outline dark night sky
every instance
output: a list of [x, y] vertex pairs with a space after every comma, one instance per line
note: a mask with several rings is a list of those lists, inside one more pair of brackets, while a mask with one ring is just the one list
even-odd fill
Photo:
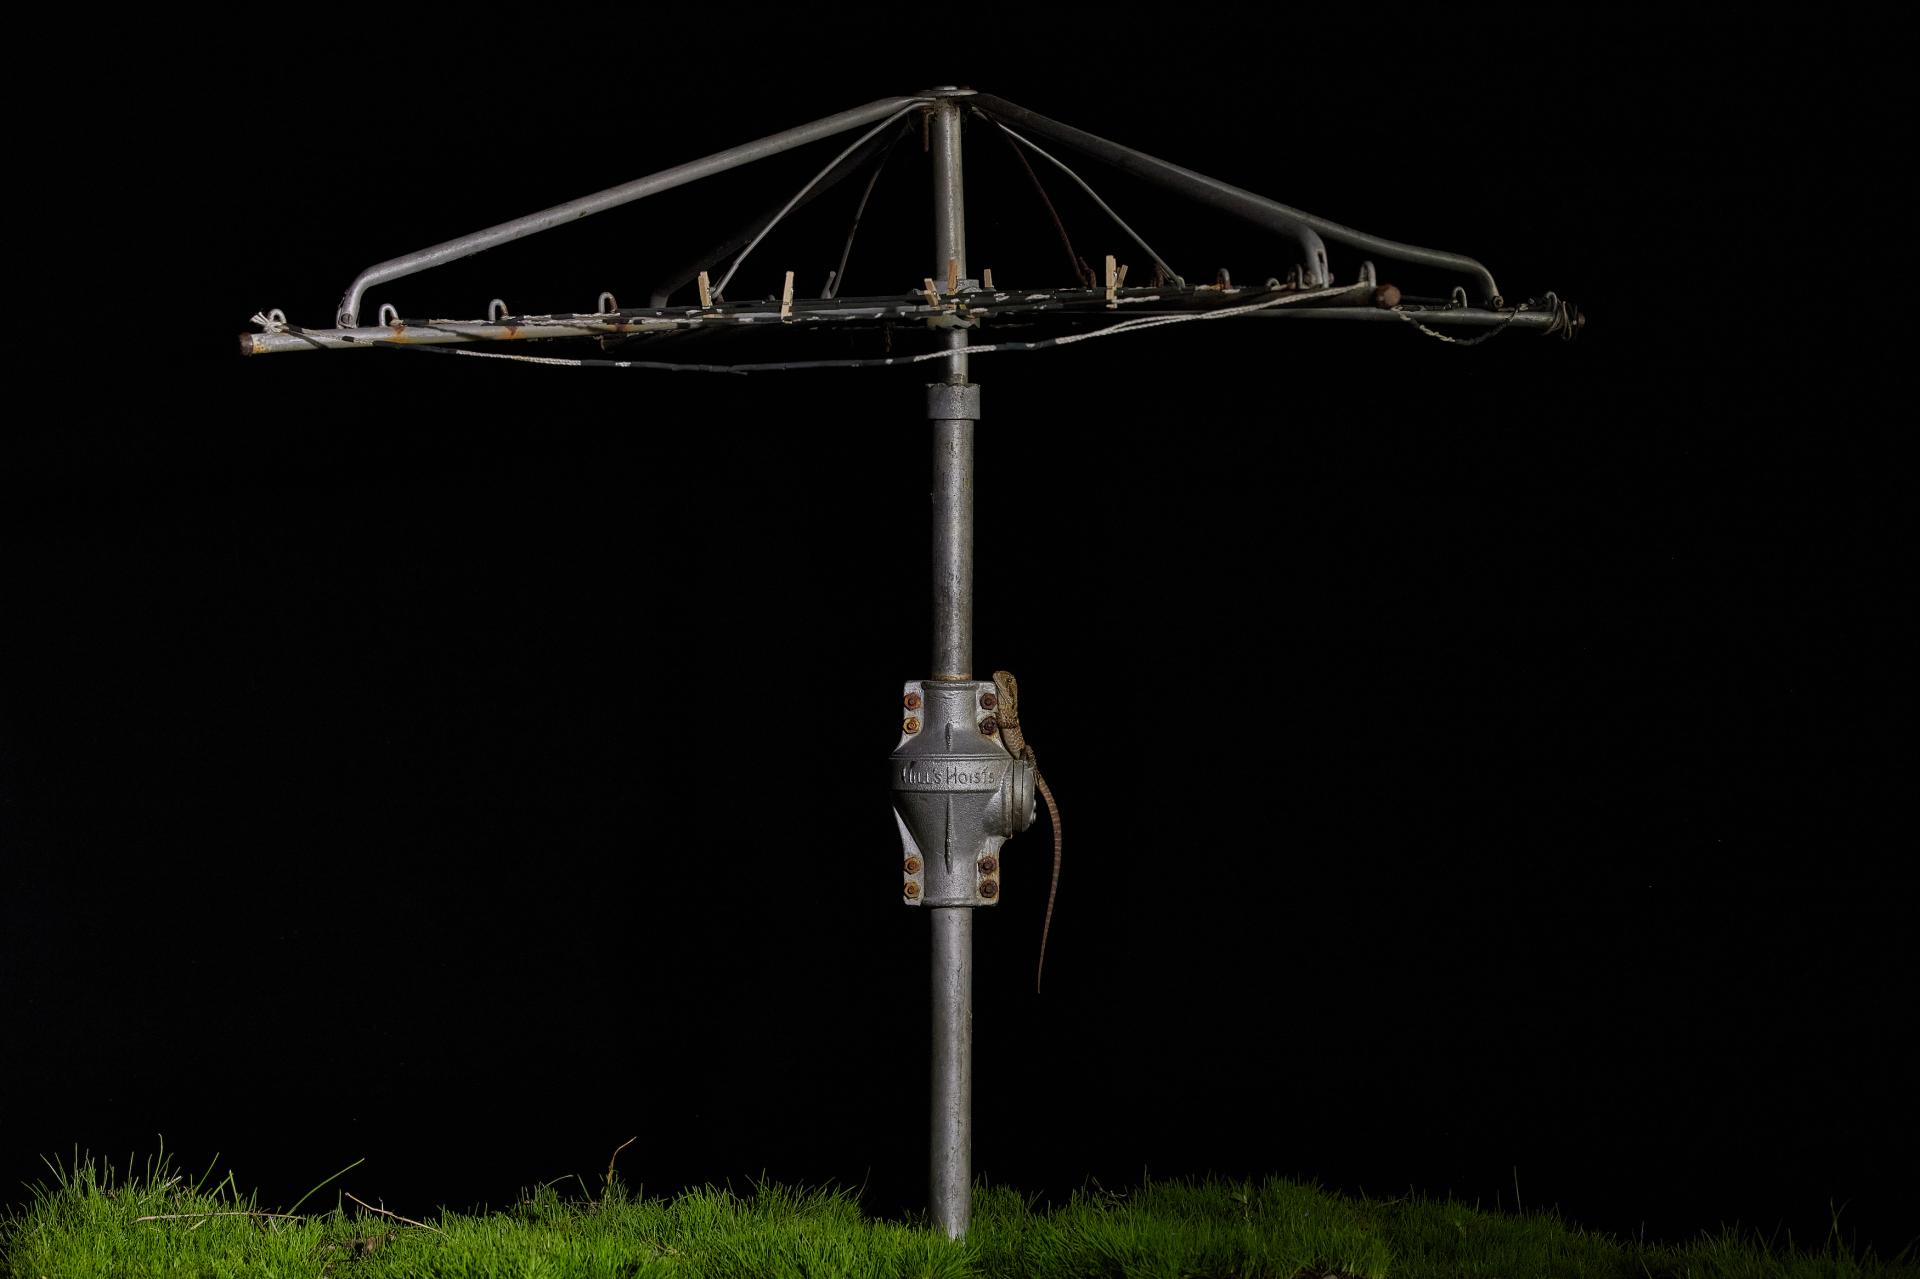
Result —
[[[1513, 298], [1558, 290], [1592, 316], [1578, 343], [1506, 337], [1465, 351], [1398, 329], [1212, 325], [981, 361], [977, 667], [1021, 674], [1028, 726], [1072, 821], [1044, 998], [1030, 990], [1045, 884], [1041, 828], [1013, 844], [1006, 902], [979, 921], [976, 1171], [1035, 1190], [1201, 1172], [1287, 1174], [1370, 1191], [1523, 1197], [1599, 1227], [1681, 1236], [1726, 1221], [1817, 1236], [1840, 1201], [1843, 1227], [1890, 1254], [1915, 1235], [1912, 876], [1892, 814], [1912, 764], [1891, 691], [1900, 596], [1890, 427], [1822, 327], [1739, 302], [1836, 278], [1889, 179], [1867, 168], [1878, 104], [1852, 95], [1848, 129], [1822, 125], [1800, 32], [1655, 26], [1419, 27], [977, 10], [961, 29], [797, 15], [569, 32], [555, 51], [477, 43], [317, 45], [314, 31], [195, 42], [131, 165], [138, 206], [105, 221], [147, 339], [106, 362], [64, 353], [61, 413], [10, 433], [0, 639], [0, 992], [6, 1197], [53, 1152], [174, 1150], [283, 1202], [356, 1157], [346, 1188], [404, 1210], [505, 1202], [531, 1182], [596, 1170], [631, 1135], [621, 1171], [652, 1189], [755, 1175], [862, 1183], [877, 1212], [924, 1203], [927, 920], [896, 904], [896, 842], [882, 776], [901, 680], [928, 674], [925, 377], [911, 370], [709, 379], [367, 353], [241, 361], [233, 340], [265, 306], [316, 326], [366, 263], [878, 97], [953, 79], [1352, 225], [1481, 257]], [[602, 287], [640, 302], [659, 269], [798, 182], [807, 159], [643, 206], [380, 291], [408, 314], [586, 308]], [[907, 148], [876, 196], [848, 289], [905, 290], [928, 272], [924, 160]], [[994, 151], [969, 186], [973, 266], [1057, 284], [1050, 232]], [[1282, 251], [1109, 180], [1187, 274], [1284, 275]], [[846, 189], [756, 262], [816, 281], [837, 253]], [[1085, 257], [1116, 248], [1081, 210]]]

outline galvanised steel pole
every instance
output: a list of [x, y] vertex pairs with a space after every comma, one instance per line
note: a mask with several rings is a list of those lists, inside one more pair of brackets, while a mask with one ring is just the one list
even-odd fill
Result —
[[[968, 1233], [971, 1203], [972, 908], [932, 907], [932, 1011], [930, 1214], [934, 1227], [955, 1240]], [[968, 386], [967, 330], [953, 328], [947, 336], [953, 351], [945, 383], [929, 389], [933, 439], [932, 543], [933, 595], [933, 670], [935, 680], [971, 679], [973, 587], [973, 469], [975, 398]], [[934, 278], [944, 287], [951, 272], [964, 278], [966, 269], [959, 91], [943, 85], [931, 93], [942, 94], [928, 109], [934, 180], [935, 246]], [[938, 416], [965, 411], [974, 416]]]

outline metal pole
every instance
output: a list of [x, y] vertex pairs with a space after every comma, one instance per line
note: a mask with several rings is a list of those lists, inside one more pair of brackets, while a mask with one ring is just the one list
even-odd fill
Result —
[[[971, 1187], [972, 909], [932, 908], [932, 1020], [930, 1212], [933, 1225], [952, 1239], [964, 1237], [970, 1225]], [[933, 420], [933, 667], [935, 680], [970, 680], [973, 594], [973, 465], [974, 423], [971, 418], [938, 417]], [[929, 108], [935, 201], [935, 278], [945, 285], [951, 266], [962, 277], [966, 272], [960, 107], [953, 98], [940, 98]], [[950, 330], [947, 387], [967, 385], [966, 329]], [[948, 405], [962, 396], [951, 392], [930, 402]], [[934, 93], [953, 92], [944, 85]]]

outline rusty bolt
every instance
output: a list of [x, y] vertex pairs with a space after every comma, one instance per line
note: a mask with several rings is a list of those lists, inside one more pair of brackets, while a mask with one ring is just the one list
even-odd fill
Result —
[[990, 899], [997, 897], [998, 887], [997, 881], [989, 879], [981, 881], [978, 891], [980, 896]]
[[980, 722], [979, 727], [981, 733], [988, 736], [993, 736], [998, 730], [997, 720], [993, 716], [989, 716]]
[[916, 882], [908, 881], [903, 886], [903, 895], [909, 899], [917, 899], [920, 894], [920, 885]]
[[991, 855], [986, 855], [979, 859], [978, 866], [981, 873], [985, 875], [993, 875], [998, 869], [997, 857]]
[[903, 727], [904, 732], [910, 735], [920, 731], [921, 725], [920, 720], [914, 716], [909, 716], [905, 719]]
[[922, 868], [922, 863], [918, 857], [910, 856], [904, 859], [903, 868], [906, 873], [910, 875], [919, 873]]
[[1373, 296], [1376, 307], [1383, 309], [1392, 309], [1400, 304], [1402, 295], [1397, 287], [1390, 284], [1383, 284], [1376, 288]]
[[903, 702], [906, 709], [913, 710], [920, 708], [922, 701], [921, 695], [917, 692], [909, 692], [904, 695]]
[[982, 693], [980, 700], [980, 704], [983, 709], [991, 711], [997, 708], [997, 695], [991, 691], [987, 691]]

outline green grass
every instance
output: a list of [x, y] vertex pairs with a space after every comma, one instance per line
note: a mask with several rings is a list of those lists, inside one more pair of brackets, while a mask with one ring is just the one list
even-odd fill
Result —
[[1911, 1249], [1891, 1263], [1856, 1254], [1833, 1232], [1817, 1251], [1796, 1250], [1730, 1232], [1681, 1246], [1638, 1243], [1586, 1232], [1549, 1213], [1503, 1214], [1427, 1198], [1355, 1199], [1275, 1178], [1255, 1182], [1149, 1182], [1124, 1194], [1092, 1188], [1045, 1212], [1006, 1187], [978, 1186], [971, 1235], [959, 1244], [933, 1235], [918, 1221], [877, 1220], [864, 1215], [852, 1191], [757, 1184], [746, 1194], [709, 1187], [667, 1199], [635, 1197], [609, 1172], [599, 1193], [568, 1200], [550, 1186], [535, 1189], [510, 1210], [483, 1217], [449, 1212], [413, 1224], [369, 1210], [342, 1193], [331, 1210], [300, 1212], [334, 1177], [282, 1214], [269, 1214], [227, 1178], [188, 1178], [170, 1170], [164, 1155], [137, 1177], [75, 1156], [0, 1233], [0, 1258], [18, 1279], [77, 1279], [96, 1276], [182, 1276], [326, 1279], [629, 1279], [633, 1277], [823, 1279], [833, 1276], [1031, 1276], [1048, 1279], [1106, 1276], [1316, 1279], [1328, 1274], [1376, 1279], [1889, 1279], [1916, 1274]]

